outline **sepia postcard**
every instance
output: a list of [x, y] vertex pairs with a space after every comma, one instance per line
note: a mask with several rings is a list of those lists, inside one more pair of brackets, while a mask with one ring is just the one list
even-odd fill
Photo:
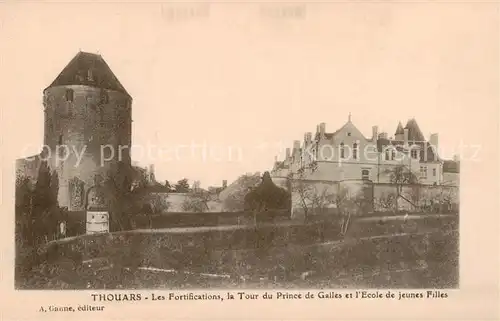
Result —
[[4, 1], [0, 2], [0, 41], [2, 205], [2, 320], [444, 320], [499, 320], [499, 165], [500, 21], [498, 1], [341, 1], [318, 2]]

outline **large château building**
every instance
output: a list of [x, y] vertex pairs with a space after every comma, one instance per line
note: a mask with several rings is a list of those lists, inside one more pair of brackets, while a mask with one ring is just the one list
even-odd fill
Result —
[[426, 140], [415, 119], [410, 119], [403, 128], [401, 121], [397, 127], [394, 137], [389, 137], [386, 132], [379, 133], [378, 126], [373, 126], [371, 137], [366, 138], [353, 123], [349, 114], [348, 121], [339, 129], [334, 132], [327, 132], [325, 123], [318, 124], [314, 137], [312, 132], [305, 133], [303, 142], [296, 140], [292, 148], [287, 148], [284, 160], [280, 161], [276, 160], [272, 170], [273, 178], [277, 180], [287, 177], [293, 177], [308, 180], [333, 182], [351, 180], [364, 180], [379, 183], [392, 183], [395, 177], [396, 167], [407, 173], [412, 173], [417, 183], [428, 185], [458, 185], [458, 162], [454, 161], [441, 159], [438, 154], [439, 146], [438, 134], [433, 134]]

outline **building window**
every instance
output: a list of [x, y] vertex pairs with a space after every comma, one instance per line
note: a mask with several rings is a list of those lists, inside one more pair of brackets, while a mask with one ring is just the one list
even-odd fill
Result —
[[395, 152], [394, 148], [388, 148], [386, 151], [385, 156], [386, 160], [394, 160], [396, 156], [396, 152]]
[[354, 143], [353, 146], [353, 159], [357, 159], [358, 157], [358, 147], [357, 143]]
[[74, 91], [71, 89], [67, 89], [66, 92], [66, 96], [65, 94], [66, 101], [71, 102], [73, 102], [74, 98]]
[[369, 180], [369, 177], [370, 173], [368, 169], [363, 169], [361, 173], [362, 175], [362, 180]]
[[420, 166], [420, 177], [423, 178], [427, 178], [427, 167], [425, 166]]
[[437, 172], [435, 168], [431, 171], [433, 172], [433, 177], [435, 177], [437, 173], [435, 172]]
[[343, 158], [341, 159], [345, 158], [345, 152], [344, 143], [341, 143], [340, 146], [340, 158]]
[[348, 131], [347, 136], [351, 136], [351, 133], [349, 132]]
[[93, 75], [93, 73], [91, 69], [89, 69], [87, 73], [87, 79], [88, 81], [92, 81], [94, 80]]
[[412, 149], [411, 152], [411, 158], [416, 159], [417, 159], [418, 155], [418, 151], [414, 149]]

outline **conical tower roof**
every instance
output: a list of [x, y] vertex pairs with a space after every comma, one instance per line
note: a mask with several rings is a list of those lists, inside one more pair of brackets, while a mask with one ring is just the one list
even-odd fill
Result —
[[117, 91], [123, 93], [130, 97], [130, 96], [123, 86], [119, 81], [101, 55], [80, 51], [68, 64], [51, 84], [48, 88], [57, 86], [80, 85], [92, 86]]
[[397, 129], [395, 133], [395, 135], [402, 134], [404, 134], [404, 129], [401, 122], [399, 122]]

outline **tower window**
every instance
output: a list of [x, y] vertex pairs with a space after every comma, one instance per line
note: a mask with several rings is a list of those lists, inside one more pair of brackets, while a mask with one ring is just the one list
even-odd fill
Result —
[[109, 100], [109, 98], [108, 93], [104, 90], [102, 90], [100, 96], [100, 100], [101, 104], [107, 104]]
[[58, 141], [58, 145], [62, 145], [63, 141], [63, 135], [59, 135]]
[[340, 158], [345, 158], [345, 154], [344, 143], [341, 143], [340, 146]]
[[355, 143], [353, 145], [353, 159], [357, 159], [358, 157], [358, 145], [359, 144]]
[[73, 102], [74, 98], [74, 91], [72, 89], [67, 89], [66, 92], [65, 96], [66, 100], [66, 101]]

